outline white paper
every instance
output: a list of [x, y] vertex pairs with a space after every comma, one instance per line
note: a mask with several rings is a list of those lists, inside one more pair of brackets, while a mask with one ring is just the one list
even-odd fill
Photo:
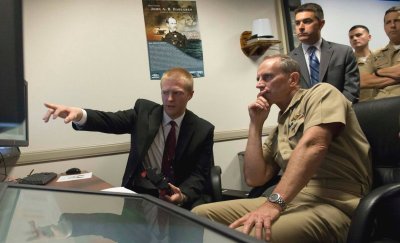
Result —
[[58, 180], [56, 181], [59, 182], [63, 182], [76, 180], [87, 179], [92, 177], [92, 172], [88, 172], [88, 173], [77, 174], [71, 175], [60, 176]]
[[101, 191], [115, 192], [128, 193], [137, 194], [137, 193], [124, 187], [111, 187], [113, 188], [104, 189]]

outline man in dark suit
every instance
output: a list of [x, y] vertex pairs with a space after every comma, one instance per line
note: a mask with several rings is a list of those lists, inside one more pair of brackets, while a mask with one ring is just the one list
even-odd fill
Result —
[[[356, 59], [351, 48], [348, 46], [327, 41], [321, 38], [321, 30], [325, 23], [323, 11], [320, 5], [313, 3], [307, 3], [298, 7], [295, 11], [295, 15], [296, 35], [301, 43], [298, 47], [291, 51], [290, 56], [300, 64], [301, 74], [300, 84], [302, 88], [309, 88], [318, 82], [327, 82], [339, 89], [347, 99], [354, 103], [358, 101], [359, 95], [360, 77]], [[311, 51], [310, 46], [316, 47], [315, 53], [319, 67], [317, 74], [317, 78], [316, 82], [312, 82], [310, 65]]]
[[[94, 131], [117, 134], [131, 134], [131, 148], [122, 182], [122, 186], [140, 193], [144, 193], [159, 197], [165, 200], [188, 208], [209, 201], [203, 197], [206, 186], [206, 180], [209, 176], [210, 168], [213, 163], [213, 138], [214, 126], [207, 121], [197, 116], [186, 108], [188, 101], [193, 97], [193, 78], [189, 72], [181, 68], [173, 68], [164, 73], [160, 81], [163, 106], [148, 100], [138, 99], [133, 109], [114, 112], [106, 112], [45, 103], [48, 110], [43, 119], [47, 123], [51, 116], [54, 119], [58, 117], [64, 118], [65, 123], [73, 122], [73, 127], [78, 130]], [[166, 194], [158, 189], [149, 179], [149, 172], [155, 170], [159, 174], [164, 167], [163, 156], [169, 133], [172, 128], [177, 139], [174, 155], [171, 155], [168, 175], [170, 191]], [[174, 121], [175, 126], [169, 122]]]

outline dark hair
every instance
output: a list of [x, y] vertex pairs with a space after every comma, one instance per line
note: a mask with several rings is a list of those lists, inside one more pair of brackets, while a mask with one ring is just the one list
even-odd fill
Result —
[[384, 17], [385, 18], [387, 14], [391, 13], [392, 12], [400, 12], [400, 6], [394, 6], [392, 7], [387, 10], [386, 11]]
[[349, 30], [349, 32], [350, 32], [355, 29], [360, 28], [364, 29], [365, 30], [369, 33], [369, 30], [366, 26], [362, 25], [356, 25], [352, 26]]
[[321, 6], [315, 3], [306, 3], [301, 5], [294, 11], [295, 15], [300, 12], [304, 12], [309, 11], [314, 12], [315, 16], [320, 20], [323, 20], [324, 18], [324, 14]]

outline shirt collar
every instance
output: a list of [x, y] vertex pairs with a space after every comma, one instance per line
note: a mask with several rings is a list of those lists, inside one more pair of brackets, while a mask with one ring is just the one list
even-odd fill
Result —
[[[396, 51], [398, 50], [400, 45], [395, 45], [391, 42], [389, 42], [386, 46], [380, 49], [380, 51], [386, 51], [390, 50], [392, 51]], [[376, 53], [375, 51], [374, 53]]]
[[311, 46], [315, 46], [318, 51], [320, 51], [321, 50], [322, 38], [320, 39], [315, 43], [312, 45], [310, 45], [302, 43], [302, 47], [304, 54], [307, 54], [308, 50], [309, 47]]
[[164, 110], [163, 112], [163, 123], [162, 121], [163, 127], [164, 127], [168, 125], [171, 120], [174, 120], [176, 122], [177, 126], [177, 128], [180, 128], [182, 121], [185, 115], [185, 113], [184, 113], [179, 117], [175, 119], [170, 118]]
[[[286, 114], [291, 111], [293, 107], [297, 105], [297, 103], [301, 101], [302, 98], [305, 94], [307, 90], [305, 89], [299, 89], [294, 95], [285, 111], [280, 111], [278, 117], [278, 122], [281, 123], [284, 119], [285, 116], [286, 118]], [[314, 86], [314, 87], [318, 85], [318, 84]]]

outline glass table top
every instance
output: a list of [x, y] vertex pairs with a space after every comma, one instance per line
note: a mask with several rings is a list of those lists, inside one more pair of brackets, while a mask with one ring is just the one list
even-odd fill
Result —
[[0, 241], [9, 243], [16, 242], [20, 243], [25, 242], [222, 242], [260, 242], [255, 239], [208, 220], [198, 217], [188, 211], [146, 195], [131, 195], [118, 193], [92, 192], [47, 189], [46, 187], [13, 185], [0, 184]]

